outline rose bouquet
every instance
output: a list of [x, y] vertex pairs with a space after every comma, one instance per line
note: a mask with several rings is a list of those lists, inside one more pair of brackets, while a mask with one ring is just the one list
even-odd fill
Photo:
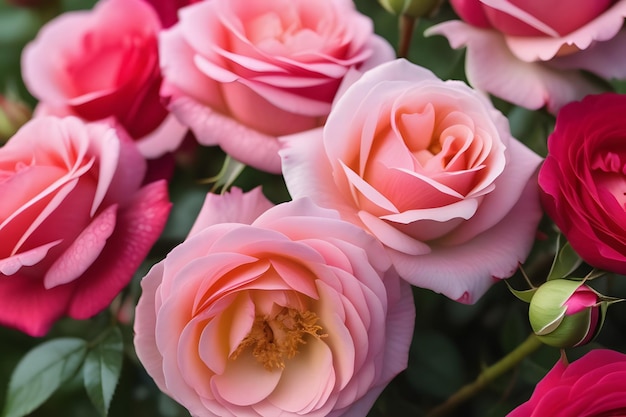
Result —
[[183, 417], [244, 416], [533, 416], [592, 417], [626, 415], [625, 385], [626, 323], [621, 299], [626, 292], [626, 84], [625, 0], [565, 2], [470, 0], [93, 0], [13, 1], [0, 5], [0, 405], [0, 417], [45, 416]]

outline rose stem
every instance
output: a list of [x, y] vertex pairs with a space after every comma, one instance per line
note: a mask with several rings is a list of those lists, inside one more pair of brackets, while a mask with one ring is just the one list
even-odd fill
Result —
[[513, 368], [526, 357], [542, 346], [542, 342], [532, 333], [526, 340], [519, 345], [512, 351], [494, 364], [484, 369], [473, 382], [462, 387], [444, 402], [427, 413], [426, 417], [439, 417], [444, 416], [452, 411], [458, 406], [472, 397], [502, 375]]
[[397, 54], [399, 58], [407, 58], [411, 41], [413, 34], [416, 19], [410, 16], [402, 14], [399, 18], [399, 39], [398, 50]]

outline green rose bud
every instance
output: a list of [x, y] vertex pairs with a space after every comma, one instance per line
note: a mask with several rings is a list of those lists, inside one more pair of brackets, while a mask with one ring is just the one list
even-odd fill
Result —
[[379, 2], [388, 12], [395, 14], [408, 16], [414, 18], [418, 18], [431, 15], [438, 7], [440, 3], [440, 0], [379, 0]]
[[579, 346], [590, 342], [598, 333], [602, 326], [607, 307], [611, 300], [599, 294], [583, 282], [563, 279], [557, 279], [546, 282], [535, 290], [530, 301], [529, 316], [531, 326], [534, 332], [543, 343], [556, 347], [562, 348]]
[[0, 95], [0, 144], [5, 142], [24, 124], [31, 118], [32, 114], [30, 109], [23, 103], [11, 97], [4, 96]]

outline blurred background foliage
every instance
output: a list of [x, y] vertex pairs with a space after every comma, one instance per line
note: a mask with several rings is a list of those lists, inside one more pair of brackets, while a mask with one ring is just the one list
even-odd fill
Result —
[[[530, 331], [527, 316], [527, 305], [513, 297], [504, 282], [498, 282], [475, 305], [462, 305], [430, 291], [414, 288], [417, 318], [408, 369], [399, 375], [385, 390], [370, 413], [369, 417], [427, 416], [429, 411], [461, 387], [474, 380], [485, 367], [491, 365], [526, 339]], [[159, 391], [137, 361], [132, 345], [132, 308], [139, 295], [139, 281], [149, 268], [185, 237], [211, 185], [203, 181], [219, 172], [224, 156], [217, 148], [190, 148], [177, 154], [177, 167], [171, 182], [172, 213], [165, 231], [131, 284], [110, 309], [88, 321], [60, 320], [45, 338], [32, 338], [14, 330], [0, 328], [0, 405], [4, 403], [11, 373], [26, 352], [45, 341], [60, 337], [77, 337], [92, 342], [116, 320], [122, 330], [125, 354], [121, 376], [108, 414], [113, 417], [176, 417], [189, 415], [185, 410]], [[42, 9], [19, 8], [0, 0], [0, 93], [16, 96], [32, 107], [36, 102], [27, 92], [20, 78], [20, 54], [24, 45], [35, 36], [40, 25], [62, 11], [91, 8], [95, 0], [48, 0]], [[517, 405], [528, 399], [535, 385], [560, 357], [560, 350], [544, 346], [527, 358], [515, 369], [487, 386], [483, 391], [448, 415], [487, 417], [503, 416]], [[436, 22], [456, 17], [445, 2], [433, 19], [421, 19], [416, 26], [408, 56], [410, 60], [430, 69], [442, 79], [464, 79], [462, 50], [452, 50], [444, 37], [423, 38], [423, 30]], [[494, 99], [495, 104], [509, 119], [513, 134], [542, 156], [546, 153], [546, 139], [553, 126], [553, 118], [546, 113], [528, 111]], [[80, 377], [66, 384], [30, 416], [36, 417], [53, 416], [85, 417], [98, 415], [85, 392]], [[626, 352], [626, 304], [617, 304], [609, 310], [605, 325], [599, 337], [591, 345], [567, 350], [568, 359], [573, 360], [591, 349], [602, 346]], [[530, 278], [539, 284], [545, 279], [553, 257], [555, 233], [547, 219], [541, 225], [537, 244], [525, 268]], [[264, 194], [276, 203], [289, 200], [282, 177], [247, 168], [234, 184], [246, 191], [263, 183]], [[374, 20], [376, 32], [397, 46], [399, 20], [386, 12], [375, 0], [356, 0], [357, 7]], [[608, 277], [594, 281], [592, 285], [607, 295], [626, 296], [626, 283], [623, 277]], [[518, 272], [510, 281], [515, 288], [522, 289], [527, 285]], [[620, 91], [624, 86], [615, 84]]]

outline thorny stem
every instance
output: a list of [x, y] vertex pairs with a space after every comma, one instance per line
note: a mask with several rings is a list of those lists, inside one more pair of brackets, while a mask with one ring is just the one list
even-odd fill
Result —
[[518, 363], [538, 349], [543, 343], [532, 333], [526, 340], [519, 345], [512, 351], [497, 362], [483, 370], [473, 382], [462, 387], [444, 402], [430, 411], [425, 417], [439, 417], [447, 415], [455, 409], [461, 404], [475, 395], [490, 384], [499, 377], [515, 367]]

